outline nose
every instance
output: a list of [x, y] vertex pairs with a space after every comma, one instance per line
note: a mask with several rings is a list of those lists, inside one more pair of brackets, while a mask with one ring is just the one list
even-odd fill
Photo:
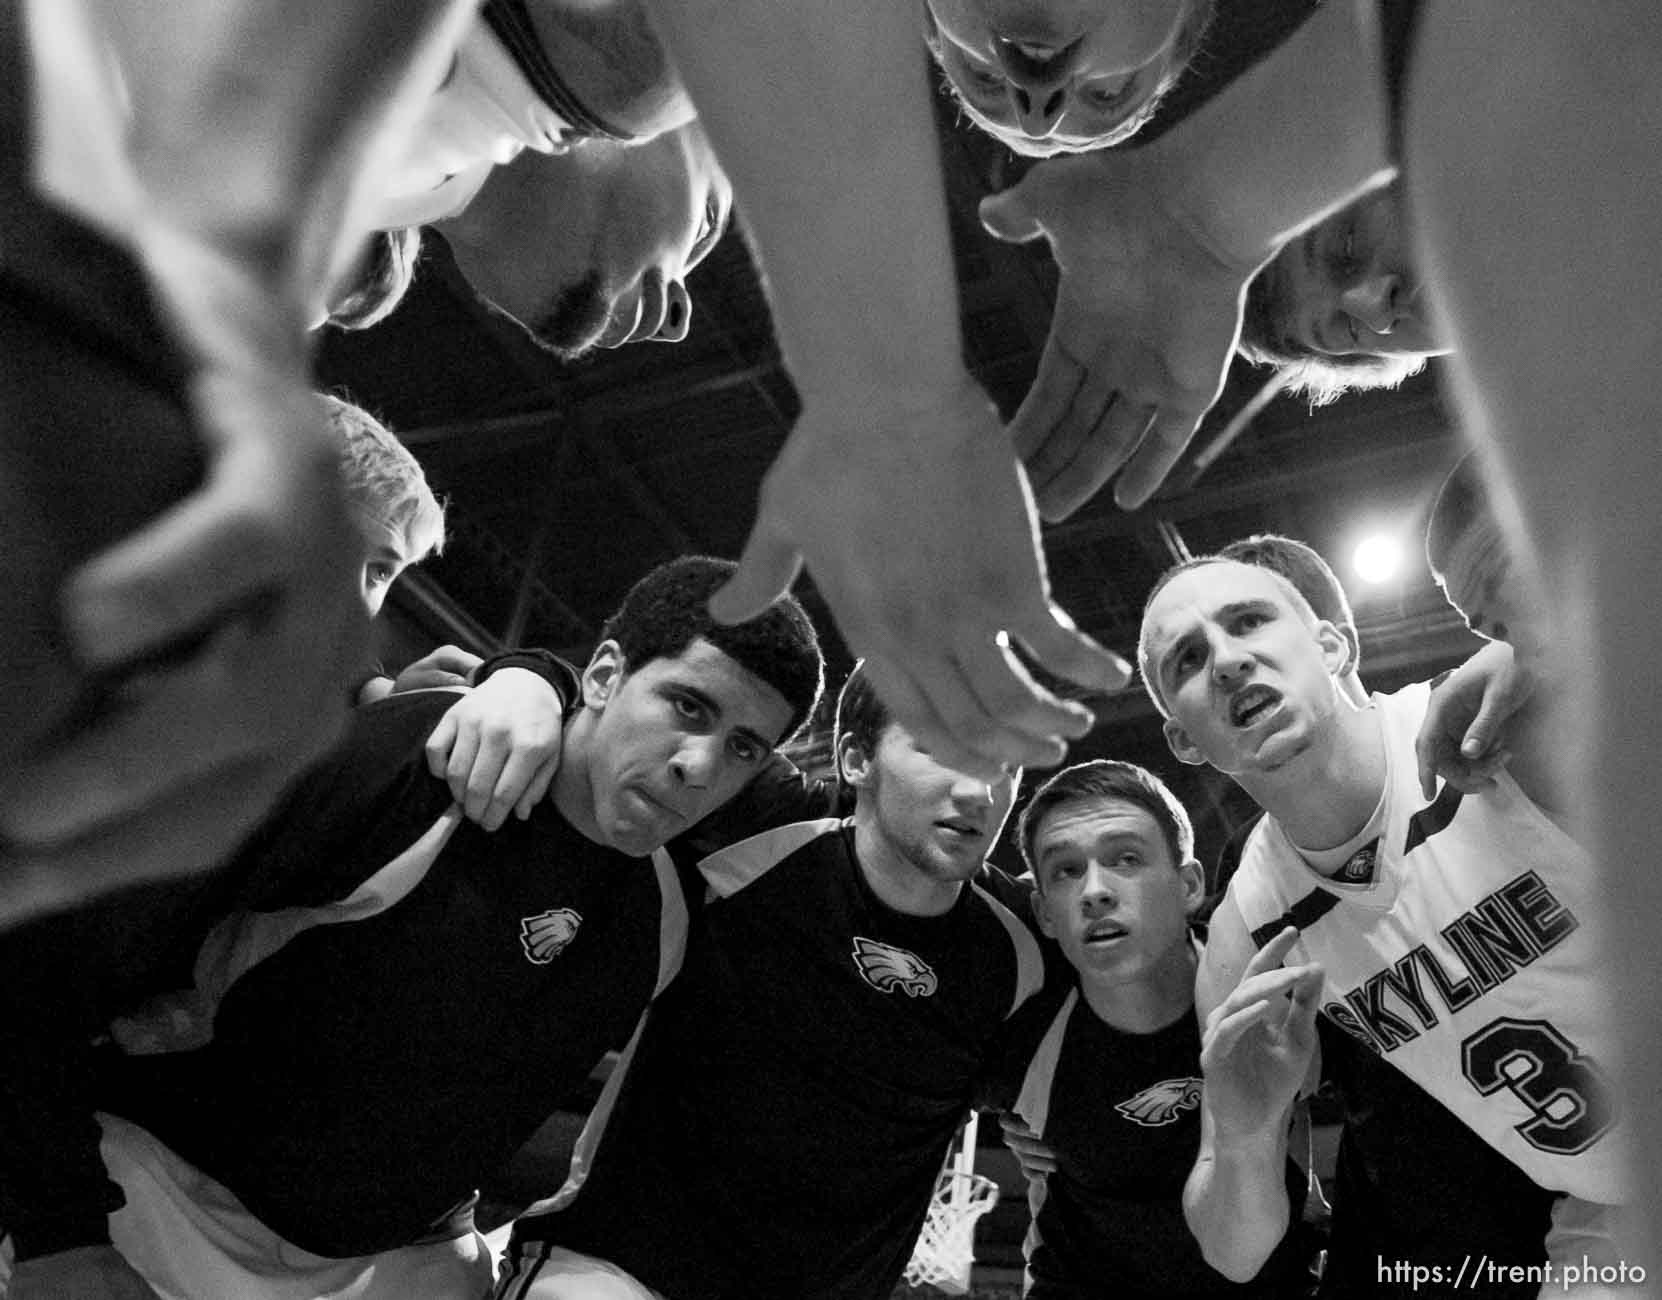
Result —
[[1110, 875], [1102, 863], [1093, 859], [1085, 865], [1081, 894], [1082, 905], [1088, 910], [1093, 911], [1111, 907], [1116, 900]]
[[997, 785], [988, 783], [960, 773], [953, 785], [950, 796], [953, 802], [967, 811], [972, 810], [978, 811], [992, 805], [995, 801], [995, 793], [1002, 782]]
[[1244, 643], [1232, 636], [1222, 636], [1217, 639], [1213, 649], [1213, 671], [1219, 682], [1228, 682], [1246, 672], [1255, 662], [1252, 652]]
[[1396, 274], [1385, 273], [1370, 275], [1342, 291], [1340, 297], [1341, 309], [1370, 331], [1380, 335], [1390, 335], [1400, 319], [1397, 305], [1401, 280]]
[[1018, 43], [1000, 38], [995, 43], [996, 52], [1007, 79], [1007, 93], [1019, 127], [1029, 138], [1044, 139], [1054, 131], [1066, 106], [1067, 86], [1083, 38], [1057, 49]]
[[665, 303], [663, 319], [653, 338], [666, 342], [679, 342], [685, 339], [690, 329], [691, 305], [690, 295], [680, 279], [667, 281], [665, 289]]
[[718, 736], [686, 736], [670, 762], [671, 774], [678, 785], [695, 789], [706, 789], [712, 785], [719, 770], [723, 742]]

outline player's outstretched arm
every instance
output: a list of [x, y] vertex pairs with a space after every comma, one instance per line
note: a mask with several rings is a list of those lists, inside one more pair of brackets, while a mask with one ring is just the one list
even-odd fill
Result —
[[1313, 1065], [1316, 1042], [1314, 1021], [1322, 978], [1316, 965], [1280, 967], [1298, 934], [1290, 926], [1252, 957], [1238, 986], [1206, 1015], [1201, 1060], [1204, 1078], [1201, 1148], [1184, 1191], [1184, 1214], [1210, 1265], [1233, 1280], [1245, 1282], [1256, 1275], [1287, 1231], [1289, 1215], [1284, 1176], [1291, 1108]]
[[767, 479], [740, 573], [711, 606], [727, 621], [754, 616], [807, 564], [852, 648], [870, 661], [874, 679], [899, 718], [946, 763], [986, 773], [1005, 763], [1053, 763], [1090, 722], [1086, 711], [1039, 690], [1010, 653], [1011, 638], [1056, 674], [1104, 690], [1126, 680], [1122, 663], [1077, 631], [1049, 597], [1031, 498], [991, 405], [966, 374], [960, 355], [957, 299], [934, 130], [915, 7], [883, 0], [659, 0], [654, 14], [737, 192], [766, 274], [780, 342], [803, 401], [803, 414]]
[[1238, 332], [1245, 284], [1286, 238], [1389, 175], [1371, 2], [1340, 0], [1322, 6], [1285, 44], [1176, 129], [1145, 149], [1052, 160], [1036, 166], [1014, 190], [986, 201], [982, 217], [992, 234], [1008, 239], [1049, 238], [1064, 278], [1037, 378], [1011, 429], [1032, 475], [1045, 517], [1063, 519], [1117, 472], [1116, 500], [1127, 509], [1144, 503], [1160, 485], [1219, 392]]

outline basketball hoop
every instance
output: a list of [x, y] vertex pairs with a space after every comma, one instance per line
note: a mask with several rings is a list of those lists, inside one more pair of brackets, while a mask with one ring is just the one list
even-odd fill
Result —
[[996, 1204], [1001, 1190], [994, 1180], [972, 1172], [979, 1116], [972, 1112], [963, 1131], [963, 1141], [957, 1157], [940, 1175], [914, 1251], [903, 1275], [909, 1286], [931, 1285], [956, 1296], [968, 1294], [973, 1260], [973, 1239], [976, 1222]]

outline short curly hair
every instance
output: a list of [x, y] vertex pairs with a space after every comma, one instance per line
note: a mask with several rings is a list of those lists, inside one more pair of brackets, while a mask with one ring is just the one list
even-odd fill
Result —
[[1161, 829], [1176, 866], [1195, 858], [1195, 837], [1192, 823], [1182, 804], [1165, 783], [1148, 770], [1132, 763], [1114, 760], [1090, 760], [1060, 770], [1036, 789], [1018, 819], [1016, 839], [1025, 864], [1043, 890], [1043, 883], [1036, 868], [1034, 844], [1045, 816], [1060, 806], [1074, 801], [1117, 799], [1135, 804], [1147, 811]]
[[717, 623], [707, 609], [709, 598], [733, 576], [739, 566], [728, 560], [694, 554], [659, 565], [634, 584], [601, 630], [601, 638], [617, 643], [627, 669], [635, 669], [657, 658], [675, 658], [697, 638], [706, 640], [780, 693], [793, 712], [779, 744], [791, 738], [813, 713], [823, 688], [823, 659], [815, 627], [798, 600], [787, 593], [756, 618], [733, 626]]

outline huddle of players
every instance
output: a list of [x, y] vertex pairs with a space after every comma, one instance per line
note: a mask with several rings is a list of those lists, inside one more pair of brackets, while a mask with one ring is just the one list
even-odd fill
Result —
[[[1441, 1264], [1464, 1243], [1519, 1266], [1594, 1249], [1598, 1207], [1621, 1199], [1591, 1003], [1586, 860], [1514, 779], [1481, 760], [1434, 798], [1422, 794], [1413, 748], [1428, 701], [1423, 685], [1356, 707], [1354, 630], [1330, 571], [1297, 543], [1258, 539], [1168, 574], [1146, 607], [1140, 656], [1176, 756], [1230, 772], [1265, 808], [1203, 947], [1192, 923], [1206, 893], [1186, 814], [1157, 777], [1124, 763], [1084, 763], [1057, 773], [1032, 796], [1017, 829], [1032, 891], [985, 864], [1016, 793], [944, 767], [916, 746], [857, 668], [838, 701], [838, 788], [807, 781], [770, 752], [813, 712], [822, 671], [811, 625], [791, 601], [736, 629], [712, 624], [702, 606], [731, 566], [691, 559], [657, 569], [630, 593], [577, 682], [534, 654], [491, 662], [474, 697], [418, 690], [359, 711], [346, 746], [296, 788], [246, 849], [211, 878], [148, 895], [7, 942], [8, 1110], [40, 1127], [6, 1162], [5, 1215], [16, 1252], [15, 1296], [56, 1262], [110, 1251], [163, 1295], [472, 1295], [490, 1284], [492, 1261], [470, 1226], [471, 1195], [611, 1048], [625, 1048], [559, 1193], [518, 1220], [498, 1291], [504, 1297], [886, 1296], [905, 1265], [945, 1149], [971, 1103], [1003, 1105], [1048, 1147], [1052, 1166], [1034, 1185], [1033, 1295], [1228, 1293], [1290, 1294], [1308, 1286], [1309, 1244], [1299, 1225], [1306, 1178], [1287, 1153], [1294, 1098], [1313, 1081], [1317, 1009], [1346, 1116], [1325, 1292], [1383, 1291], [1376, 1258]], [[493, 691], [565, 716], [550, 796], [494, 834], [466, 821], [424, 753], [435, 725]], [[1525, 621], [1468, 462], [1442, 496], [1432, 560], [1472, 625], [1510, 633]], [[1460, 670], [1484, 683], [1514, 666], [1503, 646]], [[100, 1012], [113, 1042], [88, 1045]]]

